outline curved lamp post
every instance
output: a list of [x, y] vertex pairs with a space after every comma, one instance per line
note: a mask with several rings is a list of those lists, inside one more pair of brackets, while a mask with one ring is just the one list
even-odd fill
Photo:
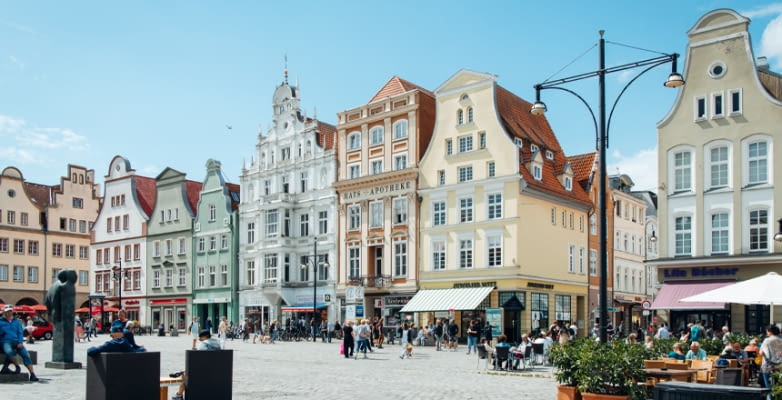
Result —
[[[317, 290], [317, 280], [318, 266], [322, 266], [328, 272], [329, 264], [325, 261], [318, 265], [317, 242], [317, 238], [313, 238], [313, 254], [305, 256], [307, 259], [307, 263], [303, 264], [300, 266], [302, 270], [307, 269], [310, 264], [313, 268], [313, 319], [317, 322], [321, 319], [317, 311], [317, 302], [316, 298]], [[326, 281], [328, 278], [327, 273], [326, 275]]]
[[[605, 40], [603, 36], [605, 31], [599, 30], [599, 66], [597, 70], [560, 79], [541, 83], [534, 85], [536, 93], [535, 100], [530, 112], [536, 116], [547, 112], [547, 107], [540, 99], [540, 91], [550, 89], [555, 89], [567, 92], [574, 95], [586, 106], [590, 113], [595, 127], [600, 166], [599, 177], [599, 203], [600, 223], [599, 242], [600, 264], [599, 302], [600, 320], [600, 341], [605, 344], [607, 340], [608, 301], [607, 296], [607, 226], [606, 203], [607, 168], [606, 163], [606, 150], [611, 118], [618, 102], [630, 85], [643, 74], [652, 69], [663, 64], [672, 63], [671, 73], [663, 84], [665, 87], [674, 88], [680, 87], [685, 83], [682, 75], [677, 72], [677, 64], [678, 54], [674, 53], [608, 68], [605, 67]], [[613, 102], [608, 118], [606, 116], [605, 75], [639, 67], [646, 67], [626, 84]], [[587, 79], [594, 77], [598, 78], [599, 99], [598, 118], [596, 118], [592, 108], [584, 98], [572, 90], [559, 86], [567, 83]]]

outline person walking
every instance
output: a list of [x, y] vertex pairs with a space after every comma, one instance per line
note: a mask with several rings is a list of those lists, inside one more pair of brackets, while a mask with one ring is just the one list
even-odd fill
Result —
[[442, 320], [437, 320], [435, 327], [433, 328], [433, 332], [435, 343], [436, 351], [441, 351], [442, 349], [443, 329], [443, 325]]
[[364, 319], [360, 325], [358, 325], [354, 334], [356, 338], [356, 348], [355, 350], [354, 359], [358, 360], [358, 353], [363, 350], [365, 360], [367, 357], [367, 351], [369, 348], [369, 344], [371, 335], [371, 331], [368, 324], [368, 320]]
[[470, 322], [467, 332], [467, 353], [468, 355], [473, 351], [477, 353], [477, 343], [479, 335], [478, 327], [477, 325], [477, 321], [473, 319]]
[[458, 339], [457, 337], [459, 329], [454, 320], [452, 319], [449, 323], [447, 327], [447, 331], [449, 339], [449, 349], [452, 351], [456, 351], [458, 344]]
[[763, 382], [766, 388], [771, 388], [771, 376], [774, 370], [782, 365], [782, 337], [780, 337], [780, 328], [775, 325], [769, 325], [766, 329], [767, 336], [761, 344], [760, 351], [762, 355], [761, 374]]
[[16, 370], [14, 373], [20, 373], [20, 368], [16, 359], [17, 354], [21, 356], [23, 363], [29, 372], [29, 380], [34, 382], [39, 380], [35, 373], [31, 358], [27, 350], [24, 345], [23, 327], [21, 321], [15, 318], [13, 314], [13, 306], [8, 304], [3, 307], [3, 318], [0, 318], [0, 344], [6, 356], [5, 361], [0, 372], [4, 374], [10, 373], [9, 364], [14, 363]]
[[229, 327], [228, 321], [226, 316], [222, 316], [218, 328], [218, 338], [221, 348], [221, 349], [225, 349]]
[[410, 336], [410, 329], [406, 322], [402, 326], [402, 332], [400, 340], [401, 353], [400, 354], [400, 359], [404, 359], [405, 357], [410, 358], [412, 354], [412, 340]]
[[200, 326], [199, 321], [199, 317], [194, 316], [188, 329], [188, 333], [192, 336], [192, 350], [196, 350], [196, 344], [199, 338]]
[[352, 321], [349, 320], [344, 323], [343, 330], [343, 352], [345, 358], [349, 358], [353, 356], [354, 350], [354, 334], [352, 326]]

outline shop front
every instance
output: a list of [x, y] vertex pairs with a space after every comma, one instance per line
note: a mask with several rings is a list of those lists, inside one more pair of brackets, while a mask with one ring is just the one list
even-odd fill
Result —
[[206, 321], [209, 320], [212, 329], [215, 329], [219, 323], [220, 317], [224, 315], [231, 319], [232, 314], [229, 309], [231, 301], [230, 297], [217, 297], [197, 297], [193, 299], [193, 316], [198, 316], [200, 321], [201, 326], [205, 326]]
[[176, 329], [182, 332], [188, 325], [188, 315], [187, 310], [188, 302], [186, 298], [172, 298], [168, 299], [154, 299], [150, 300], [150, 308], [153, 327], [157, 328], [162, 324], [165, 330], [169, 330]]

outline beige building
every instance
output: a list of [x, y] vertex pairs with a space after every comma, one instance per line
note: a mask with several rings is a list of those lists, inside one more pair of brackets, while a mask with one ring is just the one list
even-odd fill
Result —
[[[422, 323], [437, 318], [455, 318], [465, 333], [467, 321], [474, 318], [489, 319], [497, 330], [516, 340], [524, 333], [546, 329], [557, 321], [568, 322], [583, 328], [587, 317], [587, 217], [592, 205], [583, 187], [576, 182], [573, 169], [545, 118], [529, 113], [531, 104], [498, 85], [496, 76], [462, 69], [436, 89], [437, 113], [433, 137], [420, 165], [419, 197], [421, 202], [420, 281], [421, 290], [402, 311], [417, 313]], [[472, 302], [459, 302], [452, 296], [471, 297]]]
[[63, 269], [74, 269], [79, 278], [76, 284], [76, 305], [86, 303], [89, 292], [89, 254], [90, 230], [100, 206], [100, 198], [98, 194], [98, 185], [94, 183], [94, 171], [79, 166], [69, 165], [67, 176], [61, 178], [59, 185], [51, 186], [26, 182], [21, 172], [15, 167], [6, 167], [0, 176], [0, 303], [23, 305], [43, 305], [46, 292], [56, 278], [57, 273]]
[[782, 308], [777, 307], [772, 317], [768, 306], [721, 303], [685, 303], [678, 300], [689, 295], [782, 269], [782, 243], [774, 241], [775, 232], [780, 232], [776, 222], [782, 218], [782, 186], [776, 183], [776, 174], [781, 170], [775, 160], [782, 159], [782, 146], [777, 143], [782, 137], [782, 75], [771, 71], [763, 58], [755, 59], [748, 30], [750, 20], [731, 10], [719, 9], [704, 14], [688, 32], [689, 39], [684, 74], [687, 83], [679, 94], [669, 113], [658, 125], [659, 221], [659, 258], [651, 263], [658, 268], [658, 277], [662, 285], [653, 305], [659, 315], [669, 320], [674, 331], [695, 320], [704, 321], [709, 328], [729, 325], [731, 332], [759, 333], [771, 317], [777, 322], [782, 319]]
[[340, 203], [338, 223], [339, 228], [338, 251], [337, 297], [340, 305], [340, 319], [385, 317], [387, 326], [397, 325], [400, 310], [418, 290], [419, 210], [416, 192], [418, 186], [419, 160], [426, 149], [431, 137], [435, 111], [434, 96], [431, 92], [394, 75], [365, 105], [338, 113], [338, 178], [334, 186], [338, 193]]

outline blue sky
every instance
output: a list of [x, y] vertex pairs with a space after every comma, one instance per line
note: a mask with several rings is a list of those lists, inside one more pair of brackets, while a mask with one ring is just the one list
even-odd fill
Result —
[[[553, 78], [591, 71], [597, 67], [597, 31], [604, 28], [606, 40], [666, 53], [686, 51], [686, 33], [704, 13], [716, 8], [732, 8], [752, 18], [750, 29], [756, 56], [767, 55], [774, 71], [782, 71], [782, 3], [755, 1], [572, 1], [542, 2], [508, 1], [400, 1], [201, 2], [197, 1], [73, 2], [46, 1], [0, 2], [0, 168], [16, 165], [30, 182], [57, 184], [69, 162], [94, 169], [101, 183], [113, 156], [125, 155], [139, 174], [154, 177], [167, 166], [187, 173], [190, 180], [203, 180], [207, 158], [221, 160], [226, 177], [237, 184], [243, 160], [252, 158], [258, 132], [269, 127], [273, 90], [283, 80], [284, 58], [287, 54], [290, 82], [299, 82], [304, 109], [324, 122], [336, 124], [336, 113], [365, 104], [391, 76], [398, 75], [432, 91], [462, 67], [497, 75], [501, 85], [527, 100], [534, 100], [533, 86], [571, 64]], [[660, 85], [670, 71], [666, 65], [644, 74], [622, 98], [610, 128], [609, 173], [628, 173], [636, 182], [636, 189], [656, 188], [655, 168], [656, 124], [668, 111], [676, 92]], [[547, 91], [542, 95], [550, 110], [547, 115], [567, 155], [594, 151], [594, 130], [587, 109], [567, 93]], [[654, 57], [653, 53], [607, 44], [607, 66]], [[568, 86], [596, 105], [597, 80]], [[630, 76], [616, 73], [608, 78], [608, 101], [612, 100]]]

